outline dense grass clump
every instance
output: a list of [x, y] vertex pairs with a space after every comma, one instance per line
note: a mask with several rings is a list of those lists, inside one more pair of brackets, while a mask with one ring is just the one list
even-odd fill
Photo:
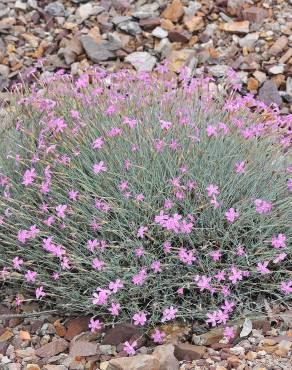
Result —
[[213, 325], [223, 323], [235, 313], [262, 310], [264, 298], [287, 304], [292, 292], [291, 269], [292, 212], [291, 201], [292, 182], [291, 141], [287, 128], [291, 122], [291, 117], [281, 118], [276, 109], [268, 108], [251, 96], [241, 97], [237, 95], [232, 72], [225, 90], [218, 92], [208, 79], [189, 79], [183, 70], [178, 81], [170, 78], [165, 68], [160, 66], [155, 76], [123, 71], [113, 74], [92, 70], [74, 82], [70, 76], [58, 74], [44, 82], [40, 82], [28, 92], [21, 92], [17, 103], [10, 108], [9, 126], [2, 135], [0, 162], [0, 287], [10, 286], [15, 292], [16, 304], [22, 304], [23, 296], [42, 300], [43, 304], [67, 313], [80, 312], [91, 314], [103, 320], [131, 320], [137, 325], [146, 325], [176, 319], [208, 318], [207, 322]]

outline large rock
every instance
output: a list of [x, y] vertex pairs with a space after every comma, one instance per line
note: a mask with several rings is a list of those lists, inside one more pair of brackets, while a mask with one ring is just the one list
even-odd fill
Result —
[[191, 68], [193, 64], [196, 64], [197, 62], [195, 55], [195, 51], [191, 49], [183, 49], [181, 50], [172, 50], [167, 56], [167, 60], [170, 62], [168, 66], [171, 71], [175, 72], [179, 72], [179, 70], [183, 67], [187, 66]]
[[126, 323], [121, 323], [110, 329], [106, 334], [102, 342], [103, 344], [116, 345], [116, 346], [120, 344], [130, 340], [133, 337], [139, 337], [141, 334], [141, 329], [134, 325]]
[[81, 36], [80, 41], [89, 59], [96, 63], [103, 61], [104, 61], [115, 58], [115, 54], [114, 51], [115, 51], [121, 48], [120, 44], [116, 42], [110, 42], [104, 41], [99, 43], [97, 42], [91, 37], [87, 35], [83, 35], [85, 36]]
[[58, 2], [52, 2], [46, 6], [44, 10], [49, 14], [53, 16], [59, 16], [63, 15], [65, 10], [64, 5], [60, 2], [56, 1]]
[[243, 19], [252, 22], [257, 23], [261, 23], [264, 19], [268, 17], [268, 12], [266, 9], [253, 6], [254, 7], [247, 8], [243, 10]]
[[153, 353], [153, 356], [157, 358], [160, 362], [160, 366], [159, 370], [178, 370], [179, 368], [179, 362], [174, 355], [174, 345], [172, 344], [168, 344], [166, 345], [161, 345], [156, 347]]
[[142, 71], [152, 71], [156, 63], [156, 58], [149, 53], [147, 52], [136, 52], [129, 54], [125, 59], [125, 61], [131, 63], [137, 71], [141, 72]]
[[267, 80], [262, 86], [259, 90], [259, 99], [268, 105], [275, 103], [280, 106], [282, 103], [282, 99], [278, 91], [278, 90], [277, 86], [275, 82], [271, 80]]
[[88, 330], [88, 327], [90, 319], [89, 317], [84, 316], [82, 317], [78, 317], [70, 320], [67, 325], [67, 329], [65, 337], [65, 339], [70, 340], [71, 340], [77, 335]]
[[112, 359], [109, 363], [107, 370], [160, 370], [160, 361], [155, 357], [151, 355], [138, 355], [138, 356], [123, 358]]
[[82, 357], [93, 356], [97, 354], [98, 354], [98, 344], [95, 342], [91, 342], [87, 340], [77, 340], [72, 342], [70, 346], [69, 355], [73, 358], [78, 357], [76, 356]]
[[66, 340], [62, 339], [58, 339], [46, 344], [35, 351], [36, 355], [40, 357], [52, 357], [59, 354], [60, 353], [65, 352], [68, 347], [68, 343]]
[[207, 349], [206, 347], [202, 346], [193, 345], [188, 343], [179, 343], [179, 344], [175, 346], [174, 354], [176, 358], [180, 361], [184, 360], [186, 361], [190, 361], [197, 360], [202, 358]]

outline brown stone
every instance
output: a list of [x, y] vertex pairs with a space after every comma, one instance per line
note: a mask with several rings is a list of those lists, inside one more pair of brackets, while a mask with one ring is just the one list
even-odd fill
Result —
[[249, 32], [249, 21], [238, 21], [240, 22], [236, 22], [224, 23], [219, 27], [223, 30], [227, 32], [234, 33], [240, 33], [245, 34]]
[[161, 22], [161, 19], [159, 18], [149, 18], [145, 19], [141, 19], [139, 22], [139, 24], [142, 29], [146, 31], [152, 31], [155, 27], [160, 26]]
[[253, 6], [252, 7], [244, 9], [243, 12], [243, 19], [249, 21], [249, 22], [260, 23], [266, 18], [269, 16], [268, 12], [266, 9]]
[[138, 355], [133, 357], [112, 359], [109, 363], [107, 370], [160, 370], [160, 363], [158, 359], [151, 355]]
[[201, 345], [207, 345], [207, 346], [212, 344], [217, 343], [224, 337], [223, 330], [222, 328], [216, 328], [218, 329], [214, 329], [207, 332], [198, 336], [194, 334], [192, 339], [194, 344]]
[[170, 20], [176, 22], [182, 17], [184, 13], [183, 6], [180, 0], [173, 0], [173, 2], [169, 5], [167, 7], [162, 13], [161, 15], [162, 17]]
[[0, 342], [6, 342], [13, 337], [13, 333], [9, 330], [5, 330], [7, 331], [4, 331], [4, 333], [0, 335]]
[[248, 79], [247, 88], [250, 91], [257, 91], [259, 86], [259, 83], [257, 79], [253, 77], [251, 77]]
[[194, 345], [187, 343], [181, 343], [175, 346], [174, 354], [176, 358], [180, 361], [184, 360], [185, 361], [190, 361], [200, 359], [202, 358], [207, 349], [205, 346], [200, 346]]
[[157, 358], [160, 362], [160, 366], [159, 370], [178, 370], [179, 368], [179, 363], [177, 359], [175, 358], [174, 353], [174, 347], [171, 343], [166, 345], [161, 345], [156, 347], [153, 353], [153, 356]]
[[257, 358], [257, 353], [252, 351], [250, 351], [245, 355], [245, 359], [251, 361], [252, 361]]
[[27, 370], [41, 370], [41, 369], [38, 364], [27, 364], [26, 369]]
[[133, 337], [136, 336], [140, 336], [141, 334], [141, 330], [136, 326], [131, 324], [125, 323], [120, 323], [122, 324], [118, 324], [114, 327], [109, 330], [104, 337], [102, 344], [119, 345], [119, 344], [129, 340]]
[[58, 339], [46, 344], [40, 348], [35, 351], [36, 355], [40, 357], [52, 357], [56, 355], [65, 351], [68, 347], [68, 343], [66, 340], [62, 339]]
[[236, 368], [241, 364], [241, 360], [236, 356], [235, 355], [233, 356], [229, 356], [227, 359], [228, 364], [232, 367], [235, 368]]
[[83, 332], [88, 331], [88, 326], [90, 318], [88, 317], [79, 317], [70, 320], [67, 325], [67, 331], [64, 339], [71, 340], [77, 335]]
[[288, 39], [286, 36], [282, 36], [278, 38], [270, 48], [268, 51], [268, 54], [271, 56], [275, 56], [279, 54], [287, 47], [288, 43]]
[[169, 31], [173, 30], [175, 27], [175, 26], [170, 20], [166, 19], [161, 19], [161, 27], [166, 30]]
[[167, 56], [167, 60], [170, 62], [168, 66], [169, 70], [175, 72], [179, 72], [179, 70], [183, 67], [187, 66], [190, 61], [194, 55], [195, 55], [194, 50], [188, 49], [184, 49], [180, 50], [174, 50], [170, 52]]
[[70, 346], [69, 355], [74, 358], [78, 356], [82, 357], [93, 356], [97, 354], [98, 352], [98, 347], [96, 342], [92, 342], [83, 340], [78, 340], [71, 342]]
[[185, 43], [189, 41], [191, 37], [191, 34], [185, 30], [173, 30], [168, 32], [168, 37], [171, 42], [176, 42]]
[[204, 27], [204, 21], [203, 17], [193, 16], [185, 16], [184, 19], [184, 23], [189, 32], [192, 32], [200, 30]]
[[66, 329], [62, 323], [61, 325], [60, 319], [59, 319], [55, 321], [53, 325], [54, 325], [56, 333], [58, 336], [63, 337], [66, 335]]
[[30, 333], [26, 331], [21, 330], [19, 333], [19, 338], [22, 340], [30, 340], [31, 338]]

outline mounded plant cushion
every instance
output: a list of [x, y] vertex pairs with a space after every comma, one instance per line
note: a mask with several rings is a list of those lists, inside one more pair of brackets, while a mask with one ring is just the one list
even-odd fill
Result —
[[170, 79], [164, 66], [158, 68], [156, 77], [146, 73], [134, 74], [124, 71], [113, 74], [92, 70], [74, 82], [70, 76], [58, 74], [25, 93], [10, 110], [11, 128], [3, 135], [0, 160], [0, 286], [13, 288], [18, 306], [30, 296], [42, 301], [44, 306], [55, 308], [67, 313], [81, 312], [93, 315], [90, 328], [97, 330], [102, 322], [133, 321], [135, 325], [150, 325], [175, 319], [205, 319], [211, 326], [223, 323], [235, 313], [261, 311], [266, 298], [285, 305], [291, 297], [292, 287], [291, 274], [292, 166], [289, 132], [284, 128], [291, 124], [291, 117], [280, 117], [276, 109], [268, 108], [251, 96], [241, 97], [235, 94], [237, 86], [234, 74], [230, 73], [226, 89], [216, 90], [209, 79], [190, 79], [183, 70], [178, 81]]

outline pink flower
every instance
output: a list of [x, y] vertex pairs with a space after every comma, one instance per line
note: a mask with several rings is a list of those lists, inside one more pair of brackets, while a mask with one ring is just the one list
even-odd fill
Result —
[[111, 282], [110, 281], [109, 287], [110, 291], [111, 289], [113, 293], [117, 293], [118, 291], [119, 290], [123, 288], [124, 286], [123, 282], [119, 279], [115, 280], [117, 281]]
[[222, 255], [221, 251], [217, 250], [218, 251], [214, 251], [210, 253], [209, 253], [213, 260], [213, 261], [217, 262], [215, 261], [219, 261]]
[[204, 291], [205, 290], [209, 290], [210, 288], [211, 277], [207, 277], [204, 275], [200, 277], [200, 276], [197, 277], [196, 282], [197, 286], [200, 288], [200, 292]]
[[172, 247], [170, 242], [166, 241], [165, 243], [164, 241], [163, 248], [164, 252], [166, 253], [170, 253]]
[[207, 313], [207, 317], [208, 319], [206, 321], [207, 324], [211, 324], [212, 327], [216, 326], [217, 322], [217, 315], [216, 310], [215, 312], [209, 313]]
[[135, 314], [134, 314], [133, 318], [134, 322], [134, 325], [138, 326], [141, 325], [139, 326], [144, 326], [144, 324], [145, 324], [147, 320], [146, 318], [146, 314], [143, 312], [139, 312]]
[[286, 282], [282, 282], [280, 285], [280, 287], [281, 291], [285, 294], [289, 294], [292, 293], [292, 280], [290, 280]]
[[222, 310], [226, 313], [231, 313], [233, 310], [234, 305], [235, 307], [235, 303], [231, 301], [230, 303], [228, 300], [225, 300], [224, 303], [225, 304], [221, 306]]
[[164, 203], [164, 208], [168, 209], [172, 208], [174, 204], [170, 199], [166, 199]]
[[184, 289], [185, 288], [181, 287], [177, 289], [177, 292], [181, 297], [184, 293]]
[[188, 265], [192, 265], [196, 258], [197, 257], [193, 256], [193, 251], [188, 251], [184, 248], [180, 248], [179, 251], [179, 260]]
[[240, 173], [241, 174], [245, 173], [245, 161], [241, 161], [241, 162], [236, 163], [235, 167], [236, 171], [236, 173]]
[[208, 125], [206, 129], [207, 136], [209, 137], [216, 136], [218, 135], [217, 128], [216, 126], [212, 125]]
[[264, 214], [270, 212], [272, 209], [272, 203], [270, 202], [265, 201], [260, 199], [256, 199], [254, 202], [254, 203], [256, 207], [256, 212], [260, 214]]
[[29, 231], [25, 230], [19, 230], [17, 237], [19, 241], [23, 244], [25, 244], [27, 239], [30, 237]]
[[232, 274], [228, 277], [230, 281], [234, 284], [236, 284], [236, 282], [242, 280], [243, 276], [242, 277], [242, 273], [239, 269], [238, 271], [233, 265], [230, 269], [230, 270]]
[[53, 272], [52, 277], [54, 281], [56, 281], [60, 279], [60, 274], [57, 272]]
[[161, 128], [162, 129], [169, 130], [172, 125], [172, 123], [168, 121], [160, 120]]
[[240, 216], [238, 211], [233, 208], [230, 208], [225, 214], [227, 221], [230, 223], [234, 222], [235, 220], [239, 218], [239, 216]]
[[29, 283], [34, 283], [37, 275], [37, 272], [36, 272], [29, 270], [28, 270], [25, 275], [26, 281]]
[[123, 123], [127, 125], [132, 129], [135, 128], [136, 124], [137, 126], [137, 121], [134, 119], [132, 119], [128, 117], [123, 117]]
[[171, 307], [165, 309], [163, 312], [163, 316], [161, 321], [164, 322], [169, 321], [175, 319], [176, 315], [178, 310], [172, 306], [169, 306]]
[[26, 186], [31, 185], [34, 181], [37, 175], [36, 174], [35, 168], [31, 168], [30, 170], [26, 170], [23, 176], [23, 180], [22, 184]]
[[236, 250], [236, 254], [239, 256], [241, 256], [245, 255], [245, 251], [243, 247], [242, 246], [238, 246]]
[[102, 323], [97, 319], [98, 320], [94, 320], [94, 318], [91, 318], [88, 326], [92, 333], [94, 333], [100, 330], [101, 330], [102, 327]]
[[40, 286], [40, 287], [36, 289], [35, 294], [37, 299], [41, 299], [46, 296], [46, 294], [43, 289], [43, 286]]
[[287, 254], [285, 253], [280, 253], [279, 255], [275, 256], [274, 260], [272, 261], [276, 264], [284, 260], [287, 256]]
[[153, 338], [154, 343], [162, 343], [163, 339], [164, 338], [166, 334], [162, 331], [161, 331], [158, 329], [156, 329], [154, 333], [151, 336], [152, 340]]
[[287, 183], [288, 191], [291, 192], [292, 192], [292, 178], [291, 178], [289, 179], [288, 179]]
[[56, 207], [57, 215], [57, 216], [61, 218], [65, 218], [65, 212], [67, 208], [67, 205], [63, 205], [61, 204]]
[[234, 329], [231, 327], [226, 326], [223, 332], [225, 338], [227, 338], [229, 340], [233, 339], [235, 336]]
[[68, 193], [69, 198], [74, 201], [76, 201], [79, 196], [79, 192], [78, 191], [70, 190]]
[[151, 265], [152, 270], [156, 273], [161, 272], [161, 265], [160, 261], [153, 261]]
[[135, 198], [137, 202], [143, 201], [144, 199], [144, 195], [142, 194], [137, 194]]
[[133, 341], [131, 345], [127, 340], [124, 344], [124, 346], [123, 350], [130, 356], [136, 355], [135, 354], [135, 349], [133, 349], [137, 346], [137, 342], [135, 341]]
[[275, 235], [272, 239], [272, 241], [271, 243], [273, 247], [278, 249], [279, 248], [285, 248], [286, 246], [286, 238], [285, 234], [284, 234], [281, 233], [276, 236]]
[[94, 164], [93, 169], [93, 170], [96, 175], [103, 171], [104, 172], [108, 171], [107, 170], [107, 167], [105, 166], [103, 161], [100, 161], [98, 164]]
[[22, 302], [21, 298], [18, 296], [16, 296], [15, 301], [16, 306], [20, 306]]
[[225, 272], [223, 271], [219, 271], [214, 277], [216, 280], [220, 282], [220, 281], [224, 281], [225, 279]]
[[108, 296], [112, 293], [108, 290], [106, 290], [101, 288], [97, 288], [97, 293], [93, 293], [93, 301], [92, 299], [93, 304], [98, 305], [103, 305], [107, 304]]
[[132, 281], [134, 285], [138, 285], [139, 286], [143, 285], [144, 282], [147, 277], [147, 274], [146, 269], [141, 269], [139, 273], [132, 278]]
[[139, 227], [137, 234], [137, 238], [138, 237], [143, 239], [144, 238], [144, 234], [149, 230], [148, 227], [144, 226], [140, 226], [142, 227]]
[[104, 139], [101, 137], [99, 137], [92, 143], [92, 147], [95, 149], [101, 149], [104, 144]]
[[13, 264], [13, 268], [17, 270], [20, 270], [22, 265], [23, 265], [24, 262], [23, 259], [22, 259], [17, 256], [12, 260]]
[[257, 265], [257, 270], [262, 274], [267, 274], [271, 272], [267, 267], [269, 263], [269, 261], [265, 261], [263, 262], [259, 262]]
[[92, 267], [97, 270], [100, 271], [102, 271], [103, 270], [105, 266], [105, 262], [102, 262], [104, 261], [97, 259], [99, 258], [94, 258], [92, 262]]
[[119, 314], [119, 310], [120, 312], [121, 307], [119, 303], [112, 303], [110, 308], [109, 309], [110, 312], [112, 316], [118, 316]]
[[144, 248], [142, 247], [138, 247], [140, 248], [136, 248], [135, 251], [135, 255], [139, 258], [143, 256], [145, 252]]
[[215, 209], [218, 209], [220, 206], [219, 202], [218, 202], [216, 197], [214, 194], [210, 201], [211, 205], [213, 205], [214, 210]]
[[211, 197], [214, 195], [216, 195], [220, 194], [220, 191], [218, 186], [216, 185], [211, 184], [206, 188], [208, 196]]

